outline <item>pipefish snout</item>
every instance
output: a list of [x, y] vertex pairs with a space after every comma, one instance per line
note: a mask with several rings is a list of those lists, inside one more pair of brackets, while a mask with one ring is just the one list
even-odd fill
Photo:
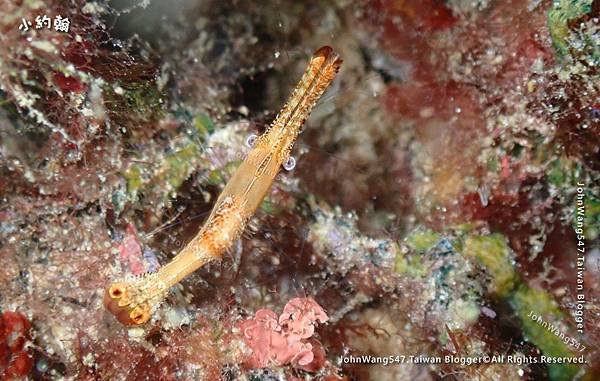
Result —
[[163, 300], [171, 287], [208, 262], [221, 257], [226, 250], [233, 245], [243, 232], [247, 222], [259, 206], [271, 186], [282, 166], [288, 161], [293, 145], [297, 138], [301, 128], [316, 103], [336, 76], [342, 62], [338, 54], [328, 45], [317, 50], [312, 57], [300, 81], [293, 91], [289, 99], [270, 126], [253, 144], [246, 158], [237, 169], [218, 198], [208, 218], [196, 236], [166, 265], [157, 272], [129, 280], [124, 280], [110, 284], [105, 290], [104, 299], [105, 307], [116, 316], [122, 324], [135, 326], [147, 322], [156, 306]]

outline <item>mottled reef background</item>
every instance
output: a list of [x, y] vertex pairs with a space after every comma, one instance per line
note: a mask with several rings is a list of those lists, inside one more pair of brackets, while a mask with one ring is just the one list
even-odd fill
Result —
[[[397, 0], [393, 1], [158, 1], [0, 0], [0, 377], [7, 378], [102, 380], [299, 380], [598, 380], [600, 376], [600, 251], [598, 241], [600, 230], [600, 1]], [[145, 328], [125, 329], [102, 306], [103, 287], [111, 279], [154, 270], [167, 262], [195, 234], [224, 184], [247, 150], [245, 138], [262, 131], [283, 103], [316, 47], [331, 44], [345, 60], [337, 81], [311, 116], [295, 149], [297, 168], [280, 176], [240, 243], [222, 260], [184, 280]], [[330, 317], [314, 334], [326, 353], [309, 371], [285, 365], [253, 370], [236, 324], [263, 307], [278, 311], [294, 297], [313, 297]], [[487, 354], [568, 356], [584, 354], [587, 365], [493, 364], [465, 366], [458, 364], [353, 365], [339, 363], [339, 355], [483, 355]], [[585, 334], [576, 331], [577, 183], [581, 183], [585, 210]], [[39, 15], [69, 17], [69, 33], [45, 29], [18, 30], [23, 17], [32, 21]], [[575, 349], [527, 317], [531, 310], [583, 344]]]

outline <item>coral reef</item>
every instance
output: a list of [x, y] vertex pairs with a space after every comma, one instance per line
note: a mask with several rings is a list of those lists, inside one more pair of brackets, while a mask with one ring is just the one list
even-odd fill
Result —
[[[165, 1], [3, 0], [0, 21], [0, 377], [4, 379], [235, 380], [596, 380], [600, 374], [600, 205], [599, 2], [595, 0], [524, 1], [404, 0], [349, 1]], [[286, 99], [315, 48], [330, 44], [345, 61], [342, 69], [309, 118], [291, 154], [297, 164], [280, 173], [237, 241], [218, 260], [205, 265], [173, 288], [144, 326], [124, 327], [103, 306], [104, 289], [115, 279], [137, 279], [168, 264], [197, 234], [226, 185]], [[37, 16], [69, 18], [69, 31], [36, 26]], [[586, 361], [541, 363], [541, 357]], [[351, 361], [362, 356], [392, 363]], [[489, 363], [470, 361], [490, 356]]]

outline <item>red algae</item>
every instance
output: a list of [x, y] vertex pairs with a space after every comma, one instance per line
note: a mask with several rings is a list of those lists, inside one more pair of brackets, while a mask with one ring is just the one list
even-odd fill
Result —
[[520, 186], [517, 192], [506, 191], [509, 186], [505, 183], [491, 190], [488, 202], [484, 207], [481, 201], [481, 196], [477, 193], [466, 194], [461, 201], [461, 212], [467, 221], [485, 221], [493, 231], [499, 231], [511, 239], [511, 247], [518, 253], [524, 262], [528, 261], [531, 250], [530, 236], [538, 235], [546, 231], [551, 231], [555, 220], [552, 216], [556, 215], [557, 211], [553, 199], [537, 190], [535, 186], [537, 179], [529, 179], [519, 182]]
[[28, 349], [28, 345], [31, 340], [31, 326], [26, 317], [17, 312], [5, 311], [0, 316], [0, 376], [3, 379], [14, 379], [23, 377], [29, 374], [33, 365], [32, 355]]
[[97, 342], [83, 333], [79, 333], [77, 338], [75, 350], [80, 362], [77, 366], [81, 379], [109, 379], [122, 375], [124, 380], [138, 380], [152, 376], [157, 379], [164, 380], [176, 380], [177, 363], [169, 357], [160, 356], [160, 352], [152, 351], [138, 343], [133, 343], [123, 337], [116, 337], [104, 342]]
[[53, 82], [58, 86], [59, 86], [62, 91], [67, 92], [73, 92], [78, 93], [82, 92], [85, 88], [83, 83], [73, 77], [69, 77], [62, 73], [58, 72], [54, 74]]

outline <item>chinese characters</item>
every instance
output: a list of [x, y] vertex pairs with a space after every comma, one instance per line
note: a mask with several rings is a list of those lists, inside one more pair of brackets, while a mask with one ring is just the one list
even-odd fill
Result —
[[[64, 18], [58, 14], [54, 19], [52, 23], [52, 19], [46, 15], [40, 16], [38, 15], [35, 19], [35, 29], [51, 29], [53, 26], [56, 31], [65, 32], [69, 32], [70, 22], [69, 18]], [[22, 22], [19, 26], [19, 30], [26, 32], [33, 26], [32, 22], [26, 19], [27, 18], [22, 18]]]

